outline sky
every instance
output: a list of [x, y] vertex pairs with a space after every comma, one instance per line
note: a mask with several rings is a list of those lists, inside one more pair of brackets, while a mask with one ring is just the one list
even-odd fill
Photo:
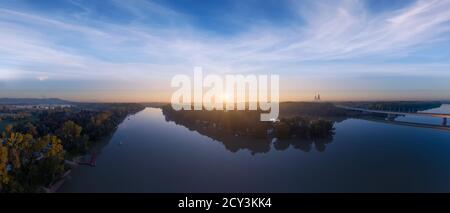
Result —
[[315, 93], [319, 92], [323, 100], [423, 100], [450, 99], [450, 0], [368, 0], [364, 1], [348, 0], [153, 0], [0, 0], [0, 97], [55, 97], [79, 101], [101, 101], [114, 102], [137, 101], [168, 101], [174, 89], [170, 87], [171, 78], [177, 74], [192, 75], [194, 66], [201, 66], [206, 74], [278, 74], [280, 78], [280, 99], [286, 101], [313, 100]]

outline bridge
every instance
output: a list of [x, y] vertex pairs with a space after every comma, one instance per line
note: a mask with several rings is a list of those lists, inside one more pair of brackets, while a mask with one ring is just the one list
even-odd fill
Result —
[[442, 124], [442, 126], [447, 126], [447, 121], [449, 117], [450, 119], [450, 114], [441, 113], [421, 112], [401, 112], [389, 111], [379, 110], [375, 110], [360, 108], [346, 106], [340, 105], [335, 105], [336, 107], [348, 110], [358, 111], [362, 112], [375, 113], [391, 115], [405, 115], [420, 116], [424, 116], [441, 118], [443, 119]]
[[412, 122], [400, 121], [384, 120], [380, 119], [376, 119], [362, 118], [364, 120], [376, 122], [386, 123], [391, 124], [402, 126], [406, 126], [423, 128], [436, 129], [450, 131], [450, 126], [439, 125], [429, 124], [418, 123]]

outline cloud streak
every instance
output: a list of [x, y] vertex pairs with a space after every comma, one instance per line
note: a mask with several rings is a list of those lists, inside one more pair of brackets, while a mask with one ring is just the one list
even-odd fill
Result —
[[[410, 69], [411, 65], [400, 62], [394, 66], [381, 63], [375, 64], [379, 69], [356, 69], [352, 66], [346, 67], [348, 63], [367, 65], [372, 61], [399, 60], [415, 56], [417, 52], [427, 48], [438, 48], [442, 44], [448, 44], [450, 25], [450, 0], [420, 0], [400, 9], [377, 12], [370, 11], [364, 1], [344, 0], [342, 1], [291, 1], [291, 10], [294, 15], [289, 24], [283, 25], [272, 24], [250, 25], [232, 35], [218, 35], [199, 29], [191, 22], [190, 14], [185, 14], [162, 5], [146, 1], [135, 1], [131, 3], [122, 1], [111, 1], [112, 5], [131, 14], [132, 18], [126, 22], [117, 22], [92, 19], [96, 14], [95, 10], [76, 1], [72, 2], [81, 8], [79, 13], [69, 14], [65, 16], [48, 16], [32, 10], [24, 10], [0, 5], [0, 80], [9, 79], [29, 79], [44, 76], [53, 80], [75, 79], [88, 80], [104, 78], [131, 81], [151, 81], [157, 74], [161, 78], [170, 78], [174, 73], [191, 72], [192, 66], [203, 66], [207, 71], [220, 73], [239, 72], [270, 72], [275, 71], [288, 74], [311, 75], [315, 72], [309, 70], [311, 63], [319, 67], [324, 64], [320, 70], [320, 75], [361, 75], [365, 73], [377, 73], [381, 68], [383, 74], [408, 75], [427, 75], [446, 76], [450, 74], [442, 71], [450, 67], [448, 61], [441, 60], [437, 62], [420, 64], [417, 69]], [[238, 19], [242, 14], [229, 15]], [[334, 70], [333, 63], [339, 64]]]

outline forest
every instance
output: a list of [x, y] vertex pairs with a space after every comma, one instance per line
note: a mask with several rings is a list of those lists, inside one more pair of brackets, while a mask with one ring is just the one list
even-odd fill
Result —
[[70, 168], [65, 165], [65, 160], [77, 155], [81, 155], [88, 151], [90, 146], [113, 133], [117, 127], [128, 115], [133, 114], [143, 109], [144, 106], [137, 104], [84, 104], [79, 106], [68, 108], [58, 108], [49, 110], [31, 111], [32, 116], [27, 120], [6, 125], [0, 137], [0, 192], [41, 192], [44, 187], [48, 186], [58, 179], [62, 174]]
[[[223, 134], [227, 134], [243, 136], [249, 136], [255, 138], [268, 138], [271, 134], [280, 139], [288, 139], [293, 137], [314, 138], [318, 138], [325, 137], [332, 134], [333, 126], [333, 121], [320, 116], [319, 114], [325, 114], [322, 109], [328, 110], [328, 104], [312, 104], [317, 108], [309, 113], [292, 113], [293, 109], [288, 111], [288, 107], [282, 105], [279, 109], [282, 109], [281, 114], [286, 116], [280, 118], [277, 122], [266, 122], [260, 121], [260, 110], [251, 111], [247, 110], [239, 111], [229, 111], [215, 110], [209, 111], [205, 110], [197, 111], [187, 111], [183, 110], [177, 111], [173, 110], [169, 105], [162, 107], [163, 113], [168, 121], [174, 121], [175, 123], [183, 125], [193, 130], [204, 128], [208, 128], [218, 130]], [[297, 110], [299, 111], [303, 108], [296, 105]]]

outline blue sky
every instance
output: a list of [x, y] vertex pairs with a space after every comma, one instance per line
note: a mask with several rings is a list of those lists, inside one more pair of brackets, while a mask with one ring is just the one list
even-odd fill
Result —
[[399, 1], [381, 0], [358, 1], [354, 0], [333, 1], [315, 0], [306, 1], [285, 0], [153, 0], [110, 0], [2, 0], [0, 4], [0, 97], [54, 97], [90, 101], [151, 101], [168, 100], [170, 96], [170, 80], [173, 75], [181, 73], [191, 74], [194, 66], [202, 66], [207, 73], [279, 74], [281, 82], [281, 98], [285, 100], [310, 100], [316, 91], [329, 100], [402, 99], [450, 99], [450, 0]]

